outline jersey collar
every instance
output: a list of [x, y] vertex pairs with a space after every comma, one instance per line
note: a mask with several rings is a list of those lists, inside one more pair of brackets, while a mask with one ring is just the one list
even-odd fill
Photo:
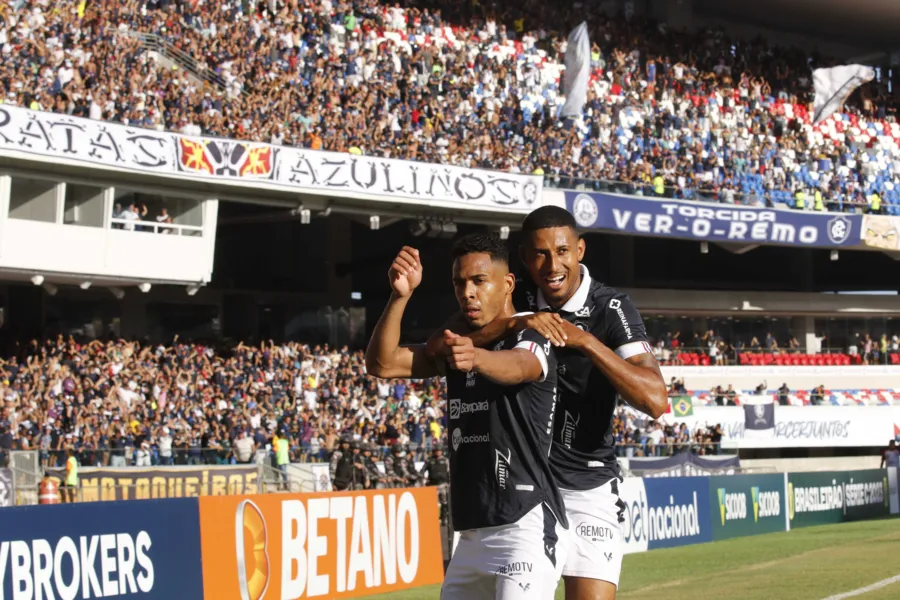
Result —
[[[585, 306], [587, 301], [591, 285], [591, 279], [588, 268], [584, 265], [580, 263], [581, 282], [579, 287], [576, 292], [559, 310], [563, 312], [573, 313]], [[550, 308], [548, 304], [545, 300], [542, 293], [539, 288], [537, 295], [537, 309], [542, 311]]]

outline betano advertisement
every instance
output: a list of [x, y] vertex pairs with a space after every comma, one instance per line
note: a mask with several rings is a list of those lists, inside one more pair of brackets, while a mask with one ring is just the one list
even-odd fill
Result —
[[85, 503], [68, 505], [11, 507], [0, 509], [0, 600], [49, 599], [71, 600], [93, 598], [196, 599], [203, 598], [198, 510], [197, 499], [171, 499], [134, 502]]
[[767, 533], [785, 531], [787, 526], [787, 509], [785, 493], [785, 474], [755, 474], [749, 475], [715, 476], [709, 478], [710, 503], [713, 508], [712, 527], [712, 538], [716, 540]]
[[380, 593], [441, 582], [443, 578], [443, 560], [440, 542], [438, 503], [435, 487], [351, 493], [204, 497], [200, 499], [200, 527], [203, 563], [204, 598], [208, 600], [255, 600], [310, 597], [345, 598]]

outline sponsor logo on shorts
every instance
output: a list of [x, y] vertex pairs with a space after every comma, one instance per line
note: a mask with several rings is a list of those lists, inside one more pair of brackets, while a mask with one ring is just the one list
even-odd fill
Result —
[[488, 401], [475, 402], [471, 403], [464, 403], [457, 399], [452, 399], [449, 401], [450, 419], [458, 419], [461, 415], [466, 414], [485, 411], [489, 409]]
[[476, 443], [490, 443], [490, 434], [464, 436], [459, 428], [455, 428], [453, 432], [451, 438], [453, 450], [457, 450], [460, 445]]
[[512, 562], [498, 568], [495, 573], [496, 575], [513, 576], [533, 572], [533, 563], [529, 562]]
[[614, 539], [612, 529], [602, 525], [596, 525], [586, 522], [582, 522], [576, 526], [575, 531], [578, 536], [584, 539], [596, 542], [609, 541]]
[[604, 552], [604, 557], [608, 560], [606, 561], [611, 561], [613, 557], [613, 553], [611, 552]]

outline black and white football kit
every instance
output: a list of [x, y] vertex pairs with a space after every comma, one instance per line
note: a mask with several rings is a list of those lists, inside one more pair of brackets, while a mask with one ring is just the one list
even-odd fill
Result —
[[[612, 423], [616, 405], [617, 391], [586, 355], [575, 349], [555, 348], [558, 361], [559, 398], [550, 459], [552, 472], [563, 496], [570, 528], [568, 556], [562, 575], [603, 580], [618, 585], [622, 559], [622, 545], [620, 527], [624, 505], [618, 496], [618, 484], [621, 478], [615, 453]], [[589, 332], [624, 359], [651, 351], [640, 314], [627, 296], [591, 278], [587, 267], [581, 265], [581, 283], [575, 294], [556, 312], [579, 328]], [[517, 284], [516, 308], [534, 311], [552, 311], [530, 280]]]
[[492, 600], [553, 599], [565, 557], [567, 525], [563, 500], [552, 476], [549, 460], [557, 398], [557, 365], [550, 342], [531, 329], [497, 342], [493, 350], [525, 349], [533, 353], [541, 363], [543, 374], [541, 381], [506, 387], [494, 383], [474, 372], [447, 371], [448, 401], [448, 435], [450, 458], [452, 523], [460, 538], [446, 573], [441, 595], [442, 600]]

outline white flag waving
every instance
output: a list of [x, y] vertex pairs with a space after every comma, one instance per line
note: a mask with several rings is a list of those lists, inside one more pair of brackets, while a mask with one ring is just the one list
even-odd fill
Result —
[[566, 99], [560, 114], [562, 118], [580, 115], [586, 100], [588, 83], [590, 75], [590, 44], [586, 22], [583, 22], [569, 33], [564, 60], [565, 68], [563, 83]]
[[859, 86], [872, 80], [876, 76], [873, 68], [861, 65], [846, 65], [837, 67], [817, 69], [813, 71], [813, 77], [815, 96], [813, 124], [819, 123], [831, 114], [839, 110], [851, 93]]

